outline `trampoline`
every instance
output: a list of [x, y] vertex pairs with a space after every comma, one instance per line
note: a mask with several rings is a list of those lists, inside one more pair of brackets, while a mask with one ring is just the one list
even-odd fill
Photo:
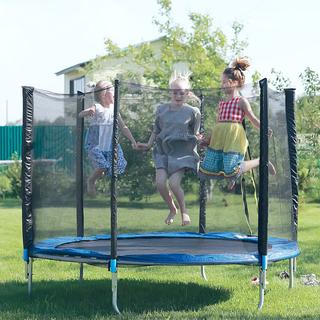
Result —
[[[119, 180], [116, 167], [118, 137], [117, 116], [120, 104], [122, 115], [127, 113], [128, 121], [132, 119], [142, 127], [152, 112], [142, 112], [167, 99], [170, 93], [163, 89], [128, 83], [115, 82], [115, 90], [112, 174], [109, 180], [104, 179], [100, 182], [101, 198], [91, 199], [86, 196], [86, 181], [90, 167], [85, 151], [86, 135], [90, 129], [89, 125], [78, 117], [79, 112], [94, 103], [94, 94], [90, 92], [73, 95], [61, 95], [29, 87], [23, 87], [23, 120], [22, 180], [23, 196], [22, 212], [24, 257], [27, 266], [28, 292], [31, 293], [33, 263], [37, 258], [80, 263], [80, 279], [83, 275], [83, 264], [109, 266], [112, 276], [112, 303], [115, 311], [119, 312], [117, 305], [117, 288], [118, 266], [201, 266], [201, 274], [206, 279], [204, 266], [229, 264], [256, 265], [260, 267], [259, 308], [263, 305], [266, 286], [266, 271], [269, 262], [289, 260], [290, 272], [289, 286], [293, 286], [294, 259], [300, 253], [297, 241], [297, 220], [298, 204], [296, 150], [296, 137], [294, 115], [294, 89], [288, 89], [283, 93], [271, 92], [265, 79], [260, 81], [260, 93], [249, 88], [245, 95], [250, 97], [250, 103], [260, 109], [261, 129], [257, 142], [250, 143], [257, 148], [260, 159], [259, 176], [242, 177], [238, 193], [229, 195], [222, 191], [220, 200], [215, 193], [212, 201], [208, 195], [208, 181], [193, 179], [193, 185], [199, 184], [197, 200], [199, 225], [195, 225], [193, 212], [193, 225], [186, 227], [163, 226], [163, 218], [168, 212], [159, 204], [156, 190], [148, 181], [153, 179], [147, 167], [140, 166], [137, 186], [145, 185], [146, 198], [154, 199], [148, 202], [139, 201], [134, 208], [134, 202], [122, 200], [132, 196], [133, 185], [126, 182], [126, 174]], [[216, 103], [220, 93], [201, 89], [193, 91], [201, 98], [202, 130], [206, 121], [204, 108]], [[267, 165], [270, 157], [277, 164], [278, 179], [269, 178]], [[127, 169], [129, 176], [134, 176], [139, 161], [132, 156]], [[269, 143], [267, 132], [268, 122], [272, 122], [275, 138]], [[46, 164], [46, 159], [59, 159], [53, 167]]]
[[[117, 251], [118, 249], [117, 263], [119, 265], [199, 265], [226, 264], [259, 264], [258, 238], [253, 236], [244, 236], [240, 234], [230, 233], [209, 233], [203, 234], [187, 232], [166, 233], [154, 232], [155, 233], [133, 234], [122, 234], [118, 236]], [[33, 257], [38, 257], [56, 260], [64, 260], [72, 257], [82, 262], [100, 264], [106, 265], [111, 258], [110, 254], [111, 248], [111, 237], [108, 235], [98, 235], [89, 237], [65, 237], [48, 239], [37, 243], [31, 250], [30, 253]], [[269, 238], [268, 245], [268, 261], [273, 262], [293, 258], [300, 252], [296, 242], [278, 238]]]

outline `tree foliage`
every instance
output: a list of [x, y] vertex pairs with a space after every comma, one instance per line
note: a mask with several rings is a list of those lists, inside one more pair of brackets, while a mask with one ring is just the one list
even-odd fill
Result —
[[[153, 23], [158, 29], [161, 35], [160, 46], [154, 46], [154, 42], [150, 43], [146, 42], [138, 45], [130, 45], [124, 49], [120, 49], [112, 39], [105, 40], [106, 55], [95, 59], [86, 67], [87, 72], [99, 71], [108, 59], [118, 58], [123, 62], [121, 74], [116, 75], [121, 80], [142, 83], [163, 88], [168, 88], [169, 79], [175, 69], [178, 72], [191, 72], [192, 87], [196, 90], [198, 88], [219, 88], [221, 74], [228, 63], [229, 57], [234, 57], [242, 52], [247, 45], [246, 41], [241, 40], [241, 34], [243, 27], [240, 23], [234, 22], [233, 27], [234, 35], [230, 42], [225, 35], [214, 23], [213, 19], [208, 15], [193, 12], [189, 14], [190, 29], [186, 30], [176, 23], [172, 14], [172, 0], [158, 0], [159, 14], [153, 18]], [[138, 191], [143, 189], [144, 195], [154, 191], [154, 172], [151, 154], [133, 152], [129, 143], [124, 140], [122, 144], [128, 162], [128, 166], [125, 180], [120, 181], [122, 190], [127, 190], [131, 199], [142, 199], [142, 194]], [[141, 98], [136, 104], [133, 99], [127, 103], [125, 98], [121, 103], [121, 113], [125, 121], [137, 140], [144, 141], [148, 139], [152, 126], [155, 106], [149, 101]], [[184, 188], [192, 188], [192, 178], [188, 177], [184, 182]], [[217, 96], [208, 100], [216, 105]], [[132, 69], [132, 62], [136, 65], [138, 69]], [[138, 122], [136, 117], [132, 117], [132, 113], [138, 114]], [[212, 104], [209, 109], [213, 118]], [[137, 167], [137, 163], [144, 164]], [[135, 167], [130, 168], [133, 162]]]
[[319, 74], [310, 68], [308, 67], [299, 76], [303, 83], [304, 87], [305, 94], [309, 97], [313, 97], [320, 94], [320, 79]]
[[306, 68], [303, 73], [300, 74], [300, 78], [303, 82], [305, 95], [298, 98], [296, 103], [297, 107], [296, 117], [297, 131], [300, 135], [302, 141], [298, 144], [299, 166], [299, 186], [301, 191], [311, 194], [315, 188], [318, 196], [320, 189], [320, 108], [320, 79], [318, 74], [309, 68]]
[[[169, 79], [175, 67], [179, 68], [179, 64], [183, 63], [192, 74], [192, 82], [194, 88], [215, 88], [220, 86], [220, 76], [225, 67], [228, 62], [228, 57], [234, 57], [240, 54], [247, 45], [247, 41], [241, 39], [241, 33], [243, 29], [243, 25], [234, 21], [233, 28], [234, 35], [229, 43], [224, 33], [219, 28], [215, 26], [212, 18], [208, 15], [193, 12], [189, 14], [190, 30], [186, 30], [178, 24], [176, 24], [172, 15], [172, 4], [171, 0], [158, 0], [159, 10], [159, 15], [153, 18], [153, 24], [157, 26], [159, 31], [162, 36], [162, 44], [159, 50], [155, 50], [151, 43], [146, 42], [138, 45], [130, 45], [124, 49], [119, 48], [113, 40], [109, 39], [105, 40], [106, 55], [98, 57], [88, 64], [86, 68], [86, 73], [101, 69], [104, 62], [110, 57], [117, 58], [129, 58], [125, 61], [129, 64], [133, 62], [138, 66], [142, 68], [142, 77], [147, 83], [167, 88]], [[121, 75], [122, 79], [136, 79], [138, 75], [132, 71], [125, 71], [127, 66], [123, 66], [123, 71]]]
[[5, 172], [5, 176], [9, 179], [11, 187], [10, 191], [13, 197], [17, 198], [21, 197], [21, 190], [22, 192], [21, 185], [21, 165], [19, 162], [19, 157], [17, 153], [12, 154], [12, 160], [14, 160], [14, 162], [8, 166], [7, 170]]
[[280, 71], [278, 71], [273, 68], [271, 70], [271, 80], [270, 82], [271, 84], [275, 89], [276, 90], [280, 92], [289, 87], [290, 85], [290, 79], [284, 76], [282, 72]]

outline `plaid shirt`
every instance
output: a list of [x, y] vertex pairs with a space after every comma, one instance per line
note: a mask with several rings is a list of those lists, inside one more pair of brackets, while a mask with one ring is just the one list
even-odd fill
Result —
[[241, 123], [245, 116], [245, 113], [244, 113], [239, 105], [239, 101], [240, 97], [235, 97], [228, 101], [220, 101], [219, 104], [218, 118], [218, 122], [237, 122]]

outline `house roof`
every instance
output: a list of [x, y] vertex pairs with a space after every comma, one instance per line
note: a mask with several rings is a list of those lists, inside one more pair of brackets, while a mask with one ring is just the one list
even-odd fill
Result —
[[[80, 68], [82, 68], [86, 66], [86, 65], [92, 61], [93, 60], [87, 60], [89, 61], [82, 62], [69, 67], [59, 71], [55, 73], [57, 76], [71, 72]], [[161, 40], [165, 38], [165, 36], [162, 36], [160, 37], [150, 41], [144, 41], [133, 46], [138, 47], [146, 43], [153, 43]], [[125, 47], [123, 50], [126, 49]]]
[[55, 73], [57, 76], [68, 73], [72, 71], [77, 70], [79, 68], [85, 67], [91, 60], [87, 60], [89, 61], [79, 63], [72, 66], [64, 69]]

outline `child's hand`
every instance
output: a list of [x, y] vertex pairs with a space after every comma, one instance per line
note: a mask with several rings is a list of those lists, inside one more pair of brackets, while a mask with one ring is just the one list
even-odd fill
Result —
[[135, 141], [131, 143], [131, 145], [134, 150], [138, 150], [137, 143]]
[[95, 111], [91, 108], [87, 110], [87, 115], [89, 116], [93, 116], [95, 112]]
[[204, 138], [204, 135], [199, 133], [197, 134], [196, 135], [197, 140], [201, 142]]
[[202, 134], [197, 134], [196, 137], [200, 146], [203, 147], [208, 146], [209, 144], [209, 139], [207, 138]]
[[141, 143], [139, 142], [135, 145], [137, 145], [137, 150], [146, 151], [147, 151], [151, 148], [150, 147], [147, 143]]

